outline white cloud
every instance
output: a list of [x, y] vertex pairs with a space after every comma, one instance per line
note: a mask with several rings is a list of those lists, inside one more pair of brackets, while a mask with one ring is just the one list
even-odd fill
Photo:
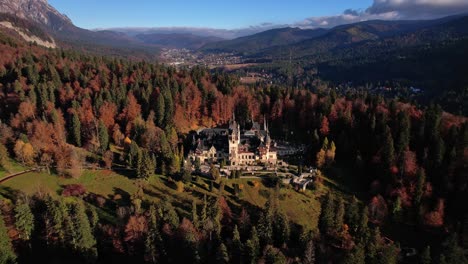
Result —
[[405, 19], [428, 19], [468, 12], [468, 0], [374, 0], [372, 6], [367, 9], [365, 13], [376, 14], [380, 14], [390, 12], [398, 12], [401, 17]]
[[432, 19], [462, 13], [468, 13], [468, 0], [373, 0], [373, 4], [365, 10], [359, 10], [347, 9], [341, 14], [329, 16], [315, 17], [311, 17], [295, 23], [287, 25], [281, 25], [270, 23], [263, 23], [256, 26], [229, 30], [209, 28], [175, 27], [163, 28], [115, 29], [113, 30], [124, 32], [128, 34], [147, 33], [155, 32], [162, 33], [190, 33], [205, 36], [217, 36], [223, 38], [230, 39], [249, 35], [275, 28], [288, 27], [288, 26], [304, 28], [331, 28], [340, 25], [372, 20], [396, 20], [403, 19], [407, 20], [426, 19]]
[[468, 0], [374, 0], [373, 4], [365, 10], [359, 10], [347, 9], [342, 14], [331, 16], [315, 17], [311, 17], [296, 23], [293, 25], [304, 28], [331, 27], [346, 24], [370, 20], [394, 20], [403, 19], [407, 20], [426, 19], [431, 19], [468, 12]]

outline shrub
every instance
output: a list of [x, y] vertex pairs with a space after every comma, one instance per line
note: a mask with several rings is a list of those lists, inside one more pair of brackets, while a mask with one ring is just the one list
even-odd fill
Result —
[[177, 183], [176, 181], [176, 188], [177, 192], [184, 192], [184, 183], [182, 181], [178, 181]]
[[65, 187], [62, 192], [62, 195], [66, 197], [74, 196], [75, 197], [82, 197], [86, 192], [86, 190], [84, 186], [80, 184], [72, 184], [65, 186]]

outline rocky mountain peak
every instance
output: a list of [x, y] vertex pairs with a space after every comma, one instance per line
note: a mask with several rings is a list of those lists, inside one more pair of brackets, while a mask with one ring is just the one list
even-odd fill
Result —
[[49, 5], [47, 0], [0, 0], [0, 13], [6, 13], [31, 21], [38, 23], [56, 31], [60, 30], [66, 25], [72, 24], [71, 20], [66, 16], [62, 14], [50, 5]]

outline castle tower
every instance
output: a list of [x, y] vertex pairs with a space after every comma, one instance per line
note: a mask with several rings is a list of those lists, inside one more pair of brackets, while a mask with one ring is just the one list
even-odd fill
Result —
[[240, 127], [235, 120], [235, 115], [233, 112], [233, 118], [230, 122], [229, 129], [228, 143], [229, 147], [229, 160], [232, 166], [233, 165], [238, 165], [238, 150], [240, 142]]

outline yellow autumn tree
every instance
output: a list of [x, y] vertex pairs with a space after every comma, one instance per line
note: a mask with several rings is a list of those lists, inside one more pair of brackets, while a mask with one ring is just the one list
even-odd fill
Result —
[[316, 158], [316, 164], [318, 168], [322, 168], [325, 164], [326, 158], [326, 153], [324, 149], [322, 149], [317, 153]]
[[34, 164], [35, 152], [33, 146], [29, 143], [25, 143], [22, 139], [21, 141], [20, 139], [16, 141], [14, 149], [15, 154], [17, 158], [21, 161], [23, 165], [32, 165]]
[[326, 151], [326, 162], [327, 166], [329, 166], [333, 163], [335, 159], [336, 147], [334, 142], [332, 141], [329, 147]]

